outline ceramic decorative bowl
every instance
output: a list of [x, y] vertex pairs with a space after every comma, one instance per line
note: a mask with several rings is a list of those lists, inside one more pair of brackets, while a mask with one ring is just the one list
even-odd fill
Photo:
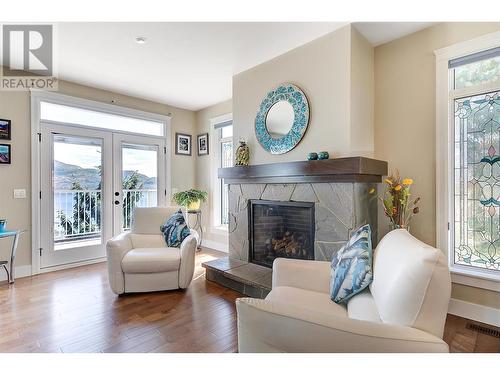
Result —
[[315, 152], [310, 152], [309, 154], [308, 152], [307, 159], [310, 160], [317, 160], [318, 158], [318, 154]]
[[326, 151], [322, 151], [318, 153], [318, 160], [324, 160], [329, 159], [329, 153]]

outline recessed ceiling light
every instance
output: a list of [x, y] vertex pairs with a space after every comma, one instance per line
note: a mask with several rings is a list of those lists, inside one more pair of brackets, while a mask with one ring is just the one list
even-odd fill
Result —
[[135, 40], [138, 44], [145, 44], [146, 42], [146, 37], [143, 37], [139, 36], [141, 37], [136, 37]]

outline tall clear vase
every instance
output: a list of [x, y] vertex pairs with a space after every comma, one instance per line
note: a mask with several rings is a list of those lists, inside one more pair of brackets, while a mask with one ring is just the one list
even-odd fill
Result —
[[393, 223], [390, 223], [390, 228], [391, 230], [400, 229], [404, 229], [408, 231], [409, 233], [410, 231], [410, 227], [408, 225], [406, 226], [401, 225]]

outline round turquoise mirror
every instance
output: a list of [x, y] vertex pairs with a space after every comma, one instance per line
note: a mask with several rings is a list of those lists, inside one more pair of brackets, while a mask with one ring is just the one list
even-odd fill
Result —
[[282, 154], [288, 152], [297, 146], [304, 135], [309, 122], [309, 106], [308, 101], [304, 93], [296, 86], [292, 84], [282, 84], [267, 94], [261, 104], [255, 120], [255, 129], [257, 140], [265, 150], [273, 154]]

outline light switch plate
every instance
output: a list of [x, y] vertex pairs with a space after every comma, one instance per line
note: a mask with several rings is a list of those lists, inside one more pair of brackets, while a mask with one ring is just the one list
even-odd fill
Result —
[[14, 189], [14, 198], [17, 199], [22, 199], [26, 198], [26, 189]]

